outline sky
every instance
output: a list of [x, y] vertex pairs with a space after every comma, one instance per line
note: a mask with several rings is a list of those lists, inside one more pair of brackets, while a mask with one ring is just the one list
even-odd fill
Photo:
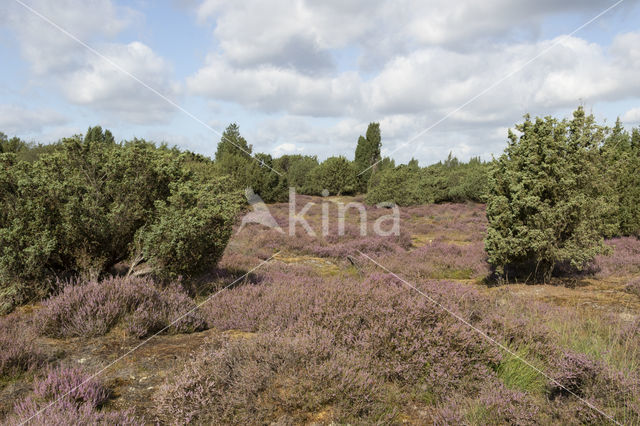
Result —
[[234, 121], [257, 153], [317, 155], [321, 159], [340, 154], [352, 159], [359, 134], [365, 134], [368, 122], [380, 122], [384, 154], [404, 163], [414, 157], [424, 166], [446, 158], [449, 153], [465, 160], [476, 155], [487, 161], [504, 150], [508, 128], [521, 121], [523, 115], [568, 117], [579, 104], [609, 125], [619, 116], [627, 128], [640, 126], [640, 1], [558, 0], [432, 0], [219, 1], [215, 0], [0, 0], [0, 131], [31, 141], [47, 143], [85, 131], [89, 126], [100, 125], [111, 130], [118, 140], [143, 138], [212, 156], [226, 126]]

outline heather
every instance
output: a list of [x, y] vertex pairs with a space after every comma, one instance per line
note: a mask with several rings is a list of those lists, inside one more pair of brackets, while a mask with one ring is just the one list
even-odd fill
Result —
[[100, 382], [83, 373], [78, 369], [60, 366], [50, 370], [45, 378], [37, 380], [34, 386], [34, 397], [44, 399], [52, 399], [64, 395], [78, 404], [86, 404], [94, 408], [98, 408], [106, 402], [109, 396], [109, 390], [103, 386]]
[[434, 424], [507, 424], [530, 425], [538, 424], [541, 420], [539, 410], [532, 398], [524, 392], [509, 389], [499, 382], [495, 382], [482, 390], [476, 399], [460, 397], [450, 398], [435, 412]]
[[84, 425], [89, 424], [102, 425], [123, 424], [121, 425], [138, 424], [129, 413], [118, 411], [104, 411], [100, 409], [106, 403], [110, 395], [110, 390], [97, 379], [77, 368], [71, 368], [60, 366], [49, 370], [45, 376], [36, 379], [33, 386], [33, 394], [15, 403], [13, 416], [9, 418], [9, 424], [19, 424], [26, 422], [39, 425], [52, 424]]
[[[73, 426], [96, 425], [106, 426], [113, 425], [138, 425], [143, 423], [136, 420], [128, 412], [105, 412], [96, 410], [87, 404], [79, 406], [65, 399], [63, 399], [50, 406], [52, 401], [42, 402], [36, 402], [32, 400], [26, 400], [15, 407], [17, 414], [14, 418], [8, 419], [8, 425], [19, 425], [28, 420], [28, 424], [33, 425], [68, 425]], [[41, 412], [44, 408], [47, 411]]]
[[633, 237], [620, 237], [611, 239], [606, 242], [611, 249], [610, 255], [600, 255], [596, 257], [593, 263], [593, 267], [597, 272], [597, 276], [606, 277], [614, 274], [623, 275], [631, 275], [640, 273], [640, 239]]
[[46, 359], [45, 355], [38, 347], [35, 341], [36, 335], [30, 323], [30, 320], [21, 315], [15, 313], [0, 318], [0, 361], [0, 380], [12, 377], [22, 373], [32, 371], [43, 365]]
[[[141, 342], [137, 339], [163, 329], [198, 303], [202, 305], [100, 375], [104, 380], [77, 388], [47, 412], [60, 424], [96, 424], [144, 422], [208, 424], [334, 424], [434, 424], [605, 424], [606, 419], [583, 403], [582, 398], [626, 425], [640, 422], [640, 335], [637, 315], [638, 297], [631, 291], [636, 280], [633, 255], [638, 241], [632, 238], [608, 239], [612, 254], [596, 258], [591, 269], [547, 285], [501, 285], [484, 279], [492, 272], [482, 245], [487, 225], [483, 205], [446, 203], [400, 208], [400, 235], [374, 235], [373, 222], [391, 213], [392, 209], [366, 206], [365, 236], [357, 209], [346, 210], [343, 226], [335, 219], [341, 207], [355, 198], [298, 196], [296, 212], [312, 201], [305, 217], [316, 236], [308, 235], [298, 222], [296, 236], [289, 235], [288, 204], [268, 205], [282, 232], [257, 224], [235, 225], [229, 244], [215, 269], [197, 278], [172, 281], [136, 276], [65, 282], [55, 294], [33, 308], [5, 318], [14, 325], [34, 330], [22, 353], [47, 352], [19, 366], [11, 380], [26, 388], [0, 387], [18, 402], [6, 422], [37, 412], [55, 396], [73, 389], [86, 374], [76, 368], [82, 363], [86, 371], [96, 371]], [[416, 286], [423, 295], [372, 263], [365, 254]], [[476, 327], [509, 350], [509, 354], [470, 327]], [[330, 211], [330, 222], [323, 233], [322, 209]], [[274, 258], [253, 272], [246, 273], [278, 251]], [[559, 297], [586, 299], [571, 305]], [[435, 301], [450, 310], [457, 318], [431, 302]], [[7, 340], [19, 335], [12, 330]]]
[[490, 273], [482, 242], [463, 244], [458, 244], [438, 239], [428, 242], [412, 251], [410, 257], [400, 253], [385, 258], [385, 266], [393, 270], [402, 270], [405, 277], [413, 279], [435, 278], [472, 279], [482, 279]]
[[[306, 301], [314, 303], [293, 318], [289, 315], [302, 305], [299, 300], [290, 301], [289, 308], [270, 315], [270, 307], [264, 310], [260, 318], [246, 323], [246, 330], [271, 326], [273, 330], [261, 332], [258, 337], [221, 344], [214, 342], [206, 345], [193, 363], [178, 372], [158, 394], [159, 416], [181, 422], [190, 421], [205, 423], [218, 419], [225, 423], [244, 422], [255, 419], [262, 421], [283, 421], [281, 410], [285, 411], [290, 422], [312, 421], [314, 415], [327, 410], [326, 422], [394, 422], [413, 390], [424, 388], [418, 398], [435, 398], [462, 387], [473, 392], [484, 377], [491, 374], [491, 367], [500, 361], [493, 348], [474, 338], [472, 334], [424, 306], [424, 300], [413, 300], [403, 304], [399, 286], [389, 293], [380, 288], [358, 290], [349, 285], [344, 294], [334, 287], [325, 289], [324, 301], [318, 292], [313, 292]], [[232, 306], [239, 307], [255, 299], [255, 293]], [[253, 311], [266, 302], [259, 300], [246, 309]], [[442, 339], [443, 333], [450, 325], [452, 339]], [[383, 297], [392, 297], [386, 306], [379, 303]], [[433, 334], [424, 326], [433, 322]], [[223, 316], [214, 311], [212, 318]], [[281, 290], [273, 289], [282, 297]]]
[[[290, 267], [285, 270], [272, 266], [261, 283], [221, 294], [216, 303], [205, 304], [209, 325], [220, 330], [239, 330], [251, 333], [248, 337], [231, 342], [214, 341], [204, 346], [196, 361], [179, 371], [165, 386], [159, 395], [160, 417], [174, 414], [169, 407], [182, 406], [185, 411], [178, 414], [180, 421], [206, 422], [219, 417], [225, 422], [246, 421], [253, 416], [268, 421], [283, 421], [276, 407], [286, 407], [287, 418], [294, 422], [309, 420], [317, 413], [328, 411], [327, 421], [397, 421], [404, 406], [410, 402], [440, 407], [434, 418], [462, 418], [474, 424], [511, 422], [531, 424], [555, 417], [570, 419], [571, 414], [580, 410], [556, 383], [540, 375], [518, 359], [502, 352], [452, 316], [435, 307], [425, 298], [410, 291], [391, 275], [374, 273], [361, 280], [354, 278], [318, 278], [309, 267]], [[639, 413], [633, 403], [639, 392], [637, 376], [621, 376], [608, 366], [585, 355], [562, 351], [552, 329], [531, 323], [517, 315], [527, 306], [521, 302], [511, 310], [492, 310], [486, 297], [462, 284], [444, 281], [422, 281], [418, 288], [471, 324], [483, 330], [544, 371], [563, 386], [582, 397], [588, 397], [627, 418], [637, 418]], [[362, 376], [374, 391], [364, 396], [351, 388]], [[534, 315], [552, 315], [555, 319], [564, 313], [540, 306]], [[288, 402], [282, 402], [282, 383], [289, 383]], [[544, 405], [545, 397], [558, 399], [557, 407]], [[497, 397], [482, 390], [497, 387], [502, 389]], [[451, 406], [451, 395], [465, 404]], [[291, 397], [302, 393], [307, 396], [300, 402]], [[349, 394], [347, 400], [336, 397]]]
[[65, 285], [60, 293], [43, 302], [43, 307], [38, 313], [36, 326], [41, 334], [58, 338], [79, 336], [88, 337], [104, 335], [117, 325], [121, 325], [128, 334], [138, 337], [142, 337], [166, 328], [168, 333], [178, 333], [191, 332], [203, 329], [205, 324], [193, 301], [180, 286], [176, 284], [161, 289], [149, 278], [109, 278], [104, 280], [85, 283], [72, 283]]

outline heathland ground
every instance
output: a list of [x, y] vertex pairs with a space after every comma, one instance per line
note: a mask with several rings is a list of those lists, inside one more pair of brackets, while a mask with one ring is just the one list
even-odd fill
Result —
[[[339, 232], [337, 206], [359, 198], [298, 196], [298, 207], [312, 201], [305, 218], [317, 235], [311, 236], [298, 225], [294, 236], [289, 235], [289, 204], [268, 205], [282, 231], [251, 223], [240, 229], [240, 220], [217, 268], [196, 281], [160, 288], [144, 277], [118, 277], [72, 286], [43, 302], [25, 305], [1, 319], [0, 420], [15, 424], [34, 416], [32, 423], [184, 423], [313, 424], [348, 423], [529, 424], [640, 423], [640, 241], [631, 237], [608, 240], [613, 253], [597, 257], [585, 273], [556, 277], [549, 284], [497, 283], [487, 279], [490, 271], [483, 245], [487, 226], [484, 204], [437, 204], [400, 208], [400, 235], [380, 236], [371, 231], [375, 221], [390, 210], [366, 206], [366, 235], [362, 235], [358, 210], [350, 209], [345, 216], [344, 236]], [[131, 350], [185, 312], [190, 313], [137, 349]], [[323, 203], [329, 207], [328, 235], [323, 235]], [[72, 390], [59, 404], [50, 403]], [[216, 293], [239, 278], [235, 285]], [[269, 258], [263, 266], [245, 274]]]

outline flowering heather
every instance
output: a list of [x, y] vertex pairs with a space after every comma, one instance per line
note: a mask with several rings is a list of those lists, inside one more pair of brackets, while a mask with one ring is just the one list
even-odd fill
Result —
[[185, 366], [159, 390], [156, 399], [159, 419], [172, 423], [195, 423], [199, 424], [222, 423], [303, 423], [311, 421], [314, 413], [318, 413], [330, 405], [332, 409], [326, 421], [337, 419], [367, 421], [389, 421], [393, 416], [376, 403], [382, 394], [380, 383], [363, 365], [358, 365], [345, 349], [333, 347], [331, 335], [326, 330], [311, 327], [306, 335], [268, 334], [252, 339], [221, 342], [212, 342], [201, 351], [192, 363]]
[[14, 313], [0, 318], [0, 359], [0, 376], [10, 376], [34, 369], [44, 364], [45, 356], [34, 342], [35, 336], [31, 326], [26, 320], [16, 313]]
[[[127, 360], [126, 374], [135, 373], [121, 388], [121, 375], [108, 377], [119, 400], [104, 402], [104, 387], [98, 382], [82, 388], [51, 408], [46, 419], [58, 424], [132, 424], [129, 413], [109, 412], [112, 404], [132, 404], [144, 420], [164, 424], [399, 424], [603, 424], [606, 420], [562, 387], [567, 388], [624, 424], [640, 424], [640, 324], [632, 296], [616, 294], [631, 304], [608, 312], [599, 303], [563, 306], [552, 297], [557, 289], [573, 298], [573, 291], [599, 291], [589, 286], [582, 288], [513, 286], [485, 287], [478, 282], [489, 273], [483, 242], [487, 226], [483, 204], [444, 204], [401, 208], [401, 236], [360, 235], [357, 210], [348, 210], [343, 234], [332, 216], [328, 235], [322, 235], [322, 198], [299, 197], [297, 212], [309, 200], [317, 203], [308, 212], [308, 221], [318, 235], [309, 237], [299, 226], [296, 236], [288, 236], [288, 205], [268, 205], [283, 233], [252, 223], [234, 235], [216, 270], [189, 284], [189, 293], [205, 297], [281, 250], [281, 254], [251, 273], [249, 277], [214, 297], [169, 331], [178, 332], [212, 328], [196, 336], [164, 336]], [[36, 311], [33, 320], [41, 334], [57, 337], [103, 335], [116, 326], [135, 336], [149, 335], [195, 305], [184, 289], [176, 285], [161, 289], [148, 279], [115, 278], [66, 287]], [[58, 368], [45, 378], [33, 381], [33, 392], [15, 406], [15, 419], [23, 419], [87, 375], [77, 370]], [[608, 242], [616, 248], [612, 256], [597, 258], [601, 275], [627, 275], [628, 291], [634, 292], [640, 271], [640, 244], [634, 239], [619, 238]], [[110, 360], [109, 346], [117, 346], [121, 354], [120, 336], [113, 334], [102, 339], [62, 341], [39, 338], [48, 345], [82, 346], [82, 357], [97, 344]], [[361, 251], [408, 280], [430, 298], [424, 297], [356, 252]], [[366, 206], [369, 227], [389, 210]], [[467, 325], [473, 325], [518, 355], [507, 354]], [[520, 356], [563, 384], [558, 385], [519, 360]], [[431, 297], [463, 319], [463, 323], [429, 301]], [[0, 329], [9, 343], [18, 327]], [[531, 291], [552, 303], [532, 301]], [[328, 205], [335, 214], [337, 197]]]
[[37, 380], [34, 385], [34, 395], [39, 398], [44, 399], [53, 399], [60, 396], [65, 395], [79, 405], [84, 404], [97, 408], [106, 402], [111, 392], [100, 382], [78, 368], [71, 368], [60, 366], [50, 370], [45, 378], [41, 380]]
[[[545, 404], [547, 396], [563, 395], [560, 388], [518, 360], [501, 352], [468, 327], [433, 305], [425, 298], [410, 290], [390, 274], [370, 273], [362, 280], [351, 277], [319, 277], [311, 267], [271, 264], [263, 270], [264, 277], [259, 285], [241, 286], [223, 294], [203, 308], [210, 326], [222, 330], [239, 330], [258, 334], [233, 342], [233, 349], [218, 342], [204, 347], [199, 359], [168, 381], [162, 393], [161, 415], [170, 415], [170, 406], [189, 406], [189, 412], [180, 421], [205, 412], [212, 416], [221, 415], [230, 422], [246, 420], [247, 413], [265, 421], [285, 421], [266, 408], [264, 394], [252, 390], [284, 387], [294, 393], [306, 393], [308, 401], [319, 401], [332, 407], [330, 422], [373, 421], [374, 417], [358, 416], [355, 412], [378, 413], [395, 397], [410, 400], [417, 394], [422, 401], [448, 408], [438, 414], [440, 419], [461, 419], [468, 423], [507, 423], [530, 424], [561, 416], [566, 419], [579, 414], [570, 397], [554, 405]], [[453, 282], [412, 280], [424, 292], [550, 374], [563, 384], [579, 392], [619, 418], [640, 419], [633, 405], [640, 394], [637, 378], [621, 376], [605, 365], [583, 356], [563, 355], [554, 334], [541, 323], [551, 317], [563, 321], [563, 310], [515, 298], [508, 299], [501, 305], [469, 286]], [[265, 349], [254, 343], [264, 336], [271, 343], [278, 341], [287, 342], [307, 336], [325, 336], [312, 339], [317, 345], [327, 345], [328, 357], [336, 365], [334, 379], [308, 379], [342, 395], [347, 392], [337, 380], [345, 369], [366, 373], [372, 387], [376, 386], [375, 398], [344, 400], [338, 409], [334, 400], [306, 388], [309, 371], [324, 371], [318, 360], [304, 356], [296, 361], [294, 371], [306, 370], [305, 376], [292, 375], [289, 367], [266, 368], [269, 377], [259, 384], [239, 371], [263, 363]], [[206, 379], [212, 375], [229, 378], [243, 376], [225, 383], [223, 393], [230, 396], [217, 400], [210, 394], [201, 401], [221, 401], [203, 408], [205, 402], [195, 402], [210, 383]], [[297, 404], [275, 403], [300, 422], [310, 420], [298, 412], [321, 411], [321, 407], [302, 410]], [[231, 370], [210, 372], [211, 366], [232, 365], [219, 359], [237, 359], [239, 352], [250, 358]], [[445, 400], [449, 395], [459, 395], [467, 402], [455, 407]], [[396, 401], [390, 422], [395, 422], [405, 402]], [[409, 395], [397, 390], [391, 392], [388, 387], [399, 383], [411, 390]], [[484, 389], [499, 389], [495, 396]], [[236, 406], [231, 402], [237, 398], [243, 401]], [[352, 363], [340, 360], [343, 355]]]
[[345, 235], [330, 234], [324, 238], [320, 235], [313, 237], [301, 232], [293, 237], [273, 230], [265, 231], [253, 237], [253, 244], [262, 250], [267, 249], [260, 257], [265, 257], [277, 250], [283, 250], [322, 257], [344, 257], [348, 255], [353, 255], [359, 251], [372, 254], [403, 252], [411, 246], [411, 241], [408, 234], [402, 233], [398, 236], [384, 236], [370, 235], [360, 236], [356, 228], [345, 227]]
[[[268, 338], [236, 341], [230, 346], [205, 348], [199, 358], [167, 384], [160, 398], [161, 415], [169, 415], [172, 407], [190, 407], [177, 421], [187, 421], [194, 416], [209, 412], [207, 419], [221, 416], [228, 421], [245, 421], [244, 415], [256, 415], [265, 421], [278, 421], [263, 412], [261, 389], [269, 389], [276, 383], [291, 381], [304, 388], [308, 400], [334, 407], [332, 420], [345, 422], [357, 419], [374, 421], [385, 403], [392, 394], [377, 391], [360, 396], [348, 387], [359, 377], [370, 386], [388, 386], [393, 383], [424, 387], [423, 392], [437, 399], [457, 389], [477, 393], [486, 379], [496, 378], [495, 369], [502, 359], [495, 348], [448, 314], [436, 308], [425, 298], [409, 290], [388, 274], [372, 274], [362, 282], [352, 279], [326, 279], [321, 282], [304, 268], [292, 273], [272, 271], [261, 285], [240, 287], [220, 295], [214, 303], [204, 305], [210, 324], [220, 329], [239, 329], [267, 334]], [[477, 292], [460, 284], [445, 282], [432, 282], [421, 285], [422, 289], [448, 304], [468, 321], [477, 323], [482, 317], [472, 313], [481, 308], [483, 299]], [[290, 348], [291, 342], [300, 342], [311, 335], [314, 350]], [[286, 345], [281, 353], [305, 355], [290, 360], [279, 354], [278, 345]], [[265, 357], [273, 357], [284, 365], [271, 366]], [[210, 377], [226, 378], [223, 386]], [[290, 376], [301, 372], [305, 370], [305, 376]], [[311, 386], [323, 383], [317, 390]]]
[[413, 235], [428, 235], [434, 238], [443, 237], [441, 238], [471, 242], [478, 242], [483, 240], [486, 234], [487, 222], [485, 214], [484, 205], [470, 203], [468, 204], [436, 204], [411, 207], [404, 209], [411, 219], [402, 221], [402, 230]]
[[443, 278], [460, 279], [483, 278], [489, 274], [489, 266], [486, 259], [483, 243], [479, 242], [467, 245], [453, 244], [439, 240], [435, 240], [413, 250], [408, 254], [399, 253], [385, 258], [384, 265], [393, 271], [402, 271], [403, 276], [413, 279]]
[[560, 415], [570, 418], [579, 418], [584, 424], [603, 420], [581, 403], [574, 404], [575, 399], [572, 393], [587, 400], [595, 406], [606, 407], [605, 411], [617, 418], [622, 418], [627, 422], [632, 423], [640, 421], [640, 378], [636, 373], [629, 376], [620, 373], [613, 370], [605, 363], [593, 360], [584, 354], [569, 352], [565, 352], [553, 365], [553, 377], [561, 386], [554, 382], [549, 382], [549, 396], [552, 401], [562, 397], [565, 406], [558, 408]]
[[[43, 307], [37, 318], [37, 325], [42, 334], [53, 337], [95, 336], [104, 335], [117, 324], [121, 322], [130, 334], [141, 337], [160, 330], [177, 318], [195, 307], [194, 303], [179, 286], [173, 285], [163, 289], [158, 289], [151, 280], [138, 278], [110, 278], [99, 282], [95, 281], [84, 284], [68, 285], [57, 295], [52, 297], [43, 303]], [[198, 310], [194, 310], [171, 326], [167, 331], [176, 333], [191, 332], [203, 329], [205, 324]]]
[[622, 237], [609, 240], [605, 243], [614, 250], [610, 255], [601, 255], [597, 256], [593, 263], [593, 267], [598, 272], [598, 276], [603, 277], [614, 275], [627, 275], [640, 273], [640, 240], [634, 237]]
[[[89, 425], [112, 426], [113, 425], [138, 425], [143, 424], [135, 419], [128, 411], [107, 411], [95, 410], [89, 405], [77, 405], [67, 399], [63, 399], [50, 406], [50, 402], [41, 402], [28, 398], [16, 405], [16, 413], [13, 417], [8, 419], [8, 425], [20, 425], [28, 420], [29, 425], [45, 426], [56, 425], [82, 426]], [[46, 408], [46, 410], [39, 414], [37, 413]]]
[[601, 367], [595, 362], [583, 354], [566, 353], [562, 358], [558, 360], [555, 366], [556, 370], [554, 378], [558, 383], [551, 383], [550, 397], [553, 399], [558, 395], [567, 395], [571, 392], [580, 396], [584, 396], [586, 387], [593, 383], [596, 378]]
[[125, 425], [136, 424], [131, 415], [125, 411], [106, 412], [99, 409], [108, 399], [110, 392], [99, 380], [90, 378], [91, 376], [76, 368], [59, 367], [49, 370], [47, 377], [34, 381], [34, 394], [17, 402], [14, 407], [14, 414], [9, 419], [9, 424], [19, 424], [29, 419], [29, 424], [44, 425], [85, 425], [89, 424], [98, 425], [110, 425], [114, 424]]

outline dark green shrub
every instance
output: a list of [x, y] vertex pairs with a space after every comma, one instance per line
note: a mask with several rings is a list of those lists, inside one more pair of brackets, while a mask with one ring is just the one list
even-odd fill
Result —
[[515, 128], [523, 134], [519, 137], [509, 131], [509, 142], [504, 154], [495, 162], [490, 179], [490, 189], [487, 206], [488, 232], [485, 242], [489, 260], [500, 274], [509, 272], [529, 274], [536, 279], [549, 280], [556, 265], [565, 262], [578, 269], [582, 268], [598, 254], [605, 251], [602, 236], [602, 218], [610, 207], [599, 177], [599, 149], [604, 136], [603, 129], [595, 124], [593, 116], [586, 116], [583, 109], [579, 107], [571, 121], [559, 121], [551, 117], [541, 118], [531, 121], [527, 115], [524, 122]]
[[413, 205], [419, 204], [424, 202], [424, 194], [420, 190], [420, 169], [416, 167], [411, 167], [406, 165], [402, 165], [395, 168], [389, 168], [378, 172], [373, 175], [369, 182], [369, 189], [365, 199], [368, 204], [375, 204], [383, 202], [392, 202], [402, 206]]
[[268, 154], [258, 153], [250, 163], [246, 166], [247, 184], [245, 187], [249, 187], [253, 189], [255, 193], [259, 194], [264, 202], [285, 202], [288, 198], [288, 182], [286, 173], [281, 171], [275, 172], [276, 166], [272, 157]]
[[337, 157], [331, 157], [327, 159], [311, 171], [310, 176], [310, 194], [315, 195], [320, 195], [323, 190], [328, 190], [330, 195], [345, 195], [354, 194], [357, 189], [357, 184], [356, 171], [352, 163], [344, 157], [341, 156]]
[[483, 162], [478, 158], [471, 158], [468, 163], [461, 162], [450, 154], [448, 158], [445, 162], [440, 162], [425, 168], [422, 177], [422, 188], [429, 194], [425, 199], [426, 203], [430, 199], [434, 202], [463, 202], [467, 201], [482, 202], [486, 201], [488, 172], [488, 164]]
[[605, 141], [601, 151], [602, 156], [601, 161], [603, 173], [602, 180], [607, 183], [607, 196], [616, 207], [615, 214], [609, 215], [602, 219], [609, 225], [605, 230], [605, 236], [609, 237], [623, 235], [627, 236], [632, 235], [640, 236], [640, 173], [640, 133], [635, 128], [631, 135], [623, 128], [619, 118]]
[[288, 186], [296, 188], [297, 193], [306, 194], [310, 194], [312, 190], [311, 173], [319, 164], [316, 156], [292, 155], [284, 155], [274, 160], [274, 163], [276, 168], [285, 172], [287, 177]]
[[0, 153], [18, 153], [25, 150], [29, 148], [28, 144], [17, 137], [8, 138], [7, 135], [0, 131]]
[[[53, 152], [41, 154], [34, 162], [18, 161], [15, 154], [0, 154], [0, 297], [5, 308], [27, 298], [41, 297], [49, 290], [47, 284], [58, 278], [70, 277], [97, 278], [117, 263], [126, 260], [135, 249], [133, 242], [140, 229], [158, 233], [160, 224], [178, 220], [180, 207], [188, 208], [194, 219], [182, 221], [179, 229], [189, 237], [164, 241], [162, 245], [180, 244], [174, 250], [180, 252], [191, 251], [197, 258], [216, 259], [227, 239], [215, 239], [222, 247], [215, 247], [213, 256], [197, 251], [212, 249], [212, 243], [195, 243], [194, 233], [203, 232], [205, 242], [209, 235], [218, 235], [230, 232], [230, 220], [240, 208], [237, 194], [230, 197], [236, 200], [235, 209], [229, 207], [227, 195], [220, 192], [230, 190], [226, 181], [213, 178], [206, 184], [185, 168], [183, 156], [176, 149], [158, 148], [142, 139], [116, 144], [111, 132], [91, 127], [85, 137], [76, 136], [62, 140]], [[181, 200], [184, 187], [204, 198], [197, 206]], [[176, 258], [161, 259], [169, 250], [154, 251], [153, 265], [172, 264]], [[217, 198], [227, 210], [217, 210], [210, 207]], [[203, 229], [205, 223], [212, 226], [223, 226], [229, 229]], [[186, 276], [191, 264], [185, 264], [179, 271]], [[194, 264], [196, 270], [202, 266], [197, 260]], [[221, 214], [231, 215], [222, 221]], [[167, 269], [176, 270], [174, 265]]]
[[217, 264], [226, 246], [232, 231], [233, 222], [243, 202], [240, 192], [233, 190], [228, 179], [220, 178], [216, 181], [201, 183], [191, 181], [170, 183], [171, 194], [167, 199], [156, 201], [156, 209], [155, 220], [140, 229], [136, 239], [140, 244], [143, 256], [158, 274], [168, 276], [188, 275], [200, 272]]
[[369, 187], [366, 200], [372, 204], [387, 201], [392, 201], [400, 205], [409, 205], [448, 202], [464, 202], [468, 201], [481, 202], [486, 200], [488, 172], [489, 165], [474, 157], [467, 163], [461, 162], [451, 155], [444, 163], [440, 162], [421, 169], [415, 159], [408, 164], [393, 168], [387, 167], [382, 167], [373, 174], [369, 182]]

